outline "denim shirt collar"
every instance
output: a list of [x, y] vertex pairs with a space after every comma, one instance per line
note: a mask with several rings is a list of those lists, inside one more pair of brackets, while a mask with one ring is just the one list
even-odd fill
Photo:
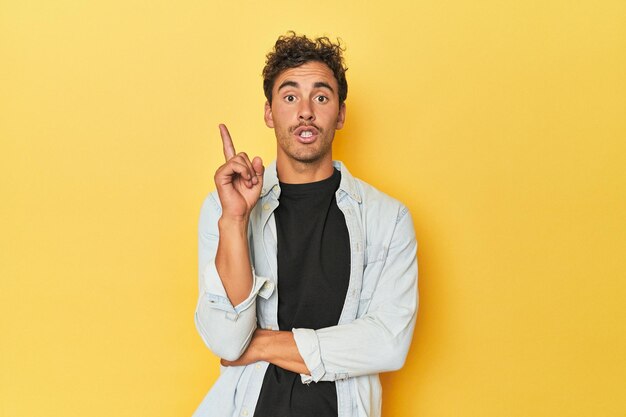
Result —
[[[340, 161], [333, 161], [333, 166], [341, 172], [341, 180], [337, 194], [337, 199], [341, 198], [341, 194], [347, 195], [358, 203], [362, 202], [361, 196], [358, 190], [355, 178], [350, 173], [344, 164]], [[270, 193], [274, 199], [278, 200], [280, 193], [280, 187], [276, 167], [276, 161], [274, 161], [266, 167], [264, 174], [264, 182], [260, 197], [264, 198]]]

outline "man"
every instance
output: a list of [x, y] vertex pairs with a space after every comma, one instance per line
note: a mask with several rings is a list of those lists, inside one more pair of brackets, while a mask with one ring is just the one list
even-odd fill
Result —
[[209, 194], [202, 208], [199, 227], [199, 281], [200, 293], [195, 317], [197, 327], [206, 345], [222, 359], [221, 375], [196, 412], [195, 416], [235, 417], [338, 416], [381, 416], [381, 395], [378, 373], [402, 367], [411, 341], [417, 306], [416, 240], [410, 215], [405, 206], [350, 175], [344, 164], [332, 160], [332, 143], [336, 129], [342, 129], [346, 115], [347, 85], [341, 47], [326, 38], [311, 39], [293, 34], [279, 38], [268, 57], [264, 71], [265, 121], [277, 137], [277, 159], [265, 169], [259, 156], [251, 159], [244, 153], [237, 153], [225, 125], [220, 125], [226, 163], [215, 172], [216, 192]]

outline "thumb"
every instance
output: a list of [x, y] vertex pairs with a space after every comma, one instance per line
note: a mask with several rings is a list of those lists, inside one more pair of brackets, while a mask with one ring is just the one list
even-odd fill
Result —
[[262, 177], [264, 173], [264, 169], [263, 163], [261, 158], [257, 156], [257, 157], [254, 158], [252, 162], [252, 166], [254, 170], [256, 175]]

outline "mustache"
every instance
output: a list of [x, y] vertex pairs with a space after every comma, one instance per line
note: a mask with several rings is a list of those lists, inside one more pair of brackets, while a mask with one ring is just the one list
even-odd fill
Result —
[[293, 126], [289, 128], [289, 132], [292, 133], [297, 129], [301, 127], [311, 127], [315, 128], [318, 132], [323, 133], [324, 129], [320, 127], [313, 123], [308, 123], [304, 122], [306, 123], [301, 123], [295, 126]]

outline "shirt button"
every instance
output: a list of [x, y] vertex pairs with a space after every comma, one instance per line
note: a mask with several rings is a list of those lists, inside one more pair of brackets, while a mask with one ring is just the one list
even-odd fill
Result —
[[242, 414], [243, 416], [247, 416], [248, 414], [248, 413], [247, 409], [243, 409]]
[[263, 206], [263, 210], [268, 211], [270, 208], [269, 204], [264, 204]]
[[266, 330], [273, 330], [272, 326], [267, 326]]
[[260, 364], [256, 364], [255, 367], [258, 371], [261, 367], [261, 365]]

